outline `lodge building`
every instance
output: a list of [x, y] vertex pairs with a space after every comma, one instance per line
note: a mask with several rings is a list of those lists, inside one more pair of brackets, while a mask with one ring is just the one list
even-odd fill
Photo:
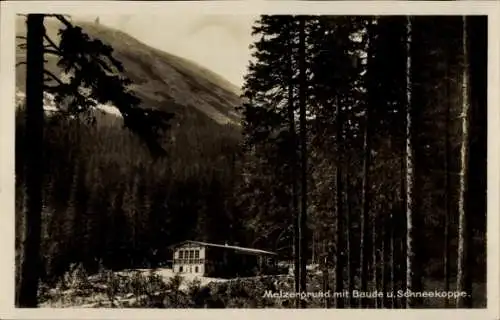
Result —
[[207, 277], [227, 278], [249, 276], [265, 273], [272, 269], [276, 263], [276, 253], [257, 249], [229, 245], [225, 245], [196, 241], [188, 240], [170, 247], [173, 251], [173, 271], [180, 274], [187, 273]]

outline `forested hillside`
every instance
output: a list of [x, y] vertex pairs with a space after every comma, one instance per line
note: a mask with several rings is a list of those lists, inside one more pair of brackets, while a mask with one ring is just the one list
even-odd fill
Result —
[[[193, 122], [197, 124], [206, 116], [220, 124], [226, 124], [239, 125], [239, 115], [234, 111], [240, 102], [238, 97], [239, 89], [219, 76], [195, 63], [148, 46], [125, 33], [101, 24], [79, 21], [75, 21], [76, 25], [92, 38], [100, 40], [113, 48], [113, 57], [124, 65], [124, 73], [132, 82], [131, 87], [145, 106], [176, 113], [176, 123]], [[48, 37], [57, 43], [60, 37], [59, 31], [62, 27], [62, 23], [55, 19], [47, 19], [45, 25]], [[45, 54], [45, 68], [57, 76], [64, 72], [58, 64], [57, 55]], [[18, 17], [16, 26], [17, 42], [20, 46], [25, 40], [19, 37], [26, 37], [26, 28], [24, 19]], [[25, 65], [19, 65], [16, 69], [17, 87], [22, 90], [25, 85], [26, 70]], [[17, 62], [26, 61], [26, 51], [17, 46], [16, 56]]]
[[[236, 89], [226, 81], [189, 61], [148, 47], [124, 33], [99, 25], [88, 23], [77, 23], [91, 36], [113, 45], [114, 56], [123, 63], [126, 75], [133, 81], [131, 86], [145, 106], [174, 113], [170, 129], [163, 138], [168, 157], [154, 162], [147, 149], [136, 136], [123, 127], [123, 122], [118, 112], [111, 113], [93, 110], [93, 121], [60, 117], [56, 111], [46, 116], [43, 165], [44, 171], [43, 200], [43, 234], [42, 253], [44, 269], [47, 277], [60, 276], [72, 262], [81, 262], [93, 271], [100, 262], [110, 269], [163, 264], [169, 259], [167, 246], [175, 242], [187, 239], [218, 241], [227, 240], [227, 228], [238, 228], [230, 225], [233, 203], [232, 197], [238, 177], [238, 145], [240, 140], [239, 117], [235, 109], [239, 100]], [[23, 139], [25, 132], [24, 121], [23, 94], [19, 94], [16, 121], [16, 200], [18, 213], [23, 212], [24, 196], [24, 174], [23, 164], [26, 159]], [[48, 36], [58, 40], [58, 31], [62, 24], [49, 18], [45, 24]], [[62, 72], [56, 58], [47, 54], [46, 68], [59, 76]], [[21, 93], [25, 86], [25, 65], [18, 65], [17, 70], [17, 87]], [[17, 62], [26, 61], [24, 39], [18, 38]], [[17, 35], [24, 36], [26, 30], [23, 19], [18, 19]], [[17, 236], [21, 235], [22, 215], [17, 213]]]

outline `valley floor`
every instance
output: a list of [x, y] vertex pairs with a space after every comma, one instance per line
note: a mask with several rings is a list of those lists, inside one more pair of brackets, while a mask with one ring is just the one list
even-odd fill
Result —
[[[106, 272], [91, 276], [73, 275], [65, 278], [65, 285], [60, 285], [55, 288], [42, 288], [40, 296], [40, 308], [69, 308], [73, 307], [82, 308], [181, 308], [294, 308], [294, 300], [286, 297], [274, 297], [266, 296], [266, 292], [277, 294], [289, 292], [293, 292], [293, 275], [279, 275], [232, 279], [223, 279], [200, 277], [188, 274], [181, 276], [174, 274], [171, 269], [158, 269], [154, 270], [141, 269], [116, 272]], [[486, 285], [482, 283], [475, 283], [473, 290], [474, 308], [486, 308]], [[322, 274], [310, 274], [308, 281], [308, 292], [322, 292]], [[445, 308], [445, 298], [425, 298], [423, 308]], [[325, 298], [312, 295], [306, 299], [308, 308], [324, 308], [326, 303]], [[425, 291], [442, 290], [444, 284], [440, 281], [431, 280], [425, 282]], [[335, 307], [334, 299], [329, 299], [330, 309]], [[355, 298], [353, 308], [357, 308], [357, 302]], [[454, 301], [450, 301], [450, 307], [454, 306]], [[373, 307], [373, 301], [369, 304]]]

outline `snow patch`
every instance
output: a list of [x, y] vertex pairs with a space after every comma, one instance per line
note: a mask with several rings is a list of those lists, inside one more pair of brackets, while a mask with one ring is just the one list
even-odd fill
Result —
[[[196, 280], [199, 280], [201, 286], [205, 286], [212, 282], [224, 282], [229, 281], [229, 279], [217, 278], [205, 277], [193, 274], [185, 273], [175, 273], [172, 269], [168, 268], [160, 268], [155, 270], [154, 269], [154, 273], [162, 277], [165, 282], [168, 282], [172, 278], [177, 275], [181, 276], [183, 279], [180, 289], [182, 290], [187, 289], [189, 283]], [[137, 269], [133, 271], [138, 271], [142, 273], [148, 273], [152, 271], [149, 269]], [[121, 273], [125, 275], [130, 275], [130, 271]]]
[[[54, 95], [46, 92], [44, 92], [44, 97], [43, 99], [44, 109], [48, 114], [59, 111], [59, 109], [56, 104]], [[119, 110], [114, 105], [110, 104], [97, 104], [96, 109], [97, 109], [105, 113], [110, 114], [121, 117]], [[19, 107], [23, 105], [25, 101], [25, 93], [18, 90], [15, 95], [16, 101], [16, 107]]]

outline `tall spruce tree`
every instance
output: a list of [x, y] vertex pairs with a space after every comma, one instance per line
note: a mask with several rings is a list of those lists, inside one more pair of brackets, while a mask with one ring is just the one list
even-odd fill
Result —
[[460, 115], [461, 123], [460, 161], [459, 182], [458, 215], [458, 250], [457, 273], [457, 292], [466, 292], [469, 297], [458, 296], [456, 303], [457, 308], [469, 307], [471, 296], [469, 281], [470, 282], [468, 254], [470, 256], [470, 239], [469, 215], [467, 211], [466, 197], [468, 191], [469, 157], [469, 146], [470, 114], [471, 105], [470, 94], [470, 72], [468, 22], [468, 18], [464, 16], [462, 19], [462, 74], [461, 82], [462, 88], [462, 106]]
[[[295, 93], [297, 89], [297, 47], [298, 33], [297, 19], [292, 16], [262, 16], [256, 23], [253, 29], [253, 35], [260, 38], [253, 45], [254, 50], [253, 55], [257, 62], [250, 62], [249, 71], [246, 77], [243, 97], [247, 100], [243, 108], [245, 141], [259, 165], [286, 166], [286, 170], [272, 170], [279, 176], [272, 180], [274, 185], [277, 181], [283, 181], [286, 185], [288, 201], [277, 203], [282, 208], [272, 208], [280, 211], [285, 210], [289, 215], [285, 220], [293, 223], [294, 236], [293, 247], [295, 278], [295, 289], [299, 292], [300, 274], [301, 269], [298, 257], [300, 250], [299, 228], [298, 221], [299, 217], [298, 184], [298, 138], [296, 132], [296, 112]], [[269, 150], [263, 154], [263, 148]], [[288, 228], [286, 223], [284, 229]]]
[[25, 143], [25, 148], [27, 156], [25, 166], [25, 214], [22, 242], [22, 252], [20, 260], [20, 272], [17, 280], [16, 303], [18, 307], [37, 307], [38, 282], [40, 266], [41, 221], [42, 201], [42, 171], [40, 159], [43, 152], [43, 133], [44, 121], [43, 98], [44, 60], [43, 55], [44, 47], [43, 40], [44, 32], [44, 15], [27, 15], [27, 34], [26, 38], [27, 58], [26, 64], [27, 68], [26, 85], [26, 113], [25, 126], [26, 130]]
[[[412, 17], [407, 17], [406, 25], [407, 31], [407, 36], [406, 41], [407, 45], [406, 90], [407, 99], [406, 104], [406, 128], [405, 173], [406, 177], [405, 186], [406, 226], [407, 231], [406, 238], [406, 287], [408, 290], [412, 290], [413, 270], [413, 249], [412, 245], [413, 237], [413, 212], [414, 208], [413, 203], [414, 166], [413, 159], [414, 159], [413, 132], [414, 132], [412, 119], [412, 59], [411, 55], [412, 41]], [[411, 299], [407, 299], [406, 303], [407, 308], [410, 308]]]

